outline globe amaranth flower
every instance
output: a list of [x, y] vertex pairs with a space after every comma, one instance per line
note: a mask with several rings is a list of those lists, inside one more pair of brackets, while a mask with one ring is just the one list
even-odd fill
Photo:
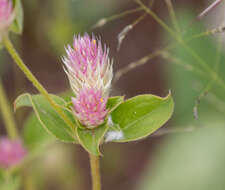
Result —
[[7, 32], [15, 17], [15, 12], [13, 8], [13, 5], [11, 0], [0, 0], [0, 39], [3, 33]]
[[0, 167], [3, 168], [7, 168], [18, 163], [19, 162], [25, 157], [26, 153], [26, 151], [21, 141], [19, 140], [11, 140], [6, 137], [2, 137], [1, 139], [0, 137]]
[[106, 105], [111, 86], [111, 83], [113, 75], [112, 66], [112, 62], [109, 58], [109, 51], [105, 46], [103, 47], [100, 41], [93, 36], [91, 38], [87, 33], [83, 36], [75, 36], [74, 39], [73, 46], [68, 45], [66, 49], [67, 56], [63, 58], [64, 65], [64, 69], [69, 79], [70, 84], [75, 96], [72, 100], [74, 107], [74, 112], [80, 122], [88, 128], [93, 128], [103, 123], [107, 113]]

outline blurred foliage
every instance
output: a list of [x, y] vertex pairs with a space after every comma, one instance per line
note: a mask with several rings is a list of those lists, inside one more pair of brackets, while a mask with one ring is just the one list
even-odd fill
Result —
[[29, 174], [33, 176], [34, 181], [33, 182], [33, 187], [44, 190], [49, 189], [62, 189], [66, 190], [79, 189], [81, 188], [81, 180], [82, 176], [81, 175], [79, 166], [76, 163], [78, 162], [74, 158], [75, 150], [73, 145], [63, 144], [58, 142], [51, 145], [41, 154], [37, 160], [36, 158], [36, 164], [32, 164], [32, 165], [29, 169]]
[[[217, 82], [212, 79], [210, 72], [212, 71], [221, 77], [224, 82], [225, 77], [221, 74], [225, 69], [224, 61], [225, 61], [224, 51], [218, 52], [219, 41], [212, 37], [206, 36], [201, 38], [195, 39], [187, 43], [193, 50], [207, 65], [211, 69], [207, 72], [199, 64], [197, 60], [192, 57], [185, 49], [182, 45], [178, 45], [174, 50], [168, 51], [171, 56], [167, 61], [171, 64], [168, 65], [169, 71], [169, 86], [172, 86], [172, 92], [175, 96], [175, 107], [174, 124], [178, 126], [181, 130], [185, 127], [192, 127], [192, 131], [172, 135], [166, 138], [163, 143], [157, 150], [152, 162], [147, 169], [140, 182], [137, 189], [142, 190], [209, 190], [213, 189], [220, 190], [225, 189], [225, 180], [224, 182], [225, 170], [224, 164], [225, 156], [225, 124], [224, 109], [225, 93], [225, 89], [220, 86]], [[192, 22], [194, 17], [191, 13], [183, 11], [178, 16], [180, 25], [184, 34], [184, 40], [207, 30], [200, 22]], [[199, 117], [195, 121], [193, 110], [197, 102]]]
[[[225, 103], [225, 89], [220, 86], [217, 81], [213, 80], [210, 72], [203, 69], [195, 58], [186, 51], [184, 47], [180, 44], [174, 49], [168, 52], [171, 54], [172, 60], [168, 59], [169, 65], [167, 66], [169, 70], [169, 86], [172, 86], [172, 93], [175, 97], [175, 113], [174, 117], [177, 125], [182, 125], [187, 123], [195, 123], [194, 118], [194, 114], [193, 110], [197, 102], [199, 117], [204, 117], [204, 114], [209, 114], [220, 115], [223, 119], [225, 111], [218, 110], [218, 102], [222, 102]], [[225, 71], [225, 65], [223, 64], [225, 61], [225, 54], [222, 52], [218, 52], [218, 47], [222, 42], [216, 40], [216, 38], [211, 36], [204, 36], [206, 37], [197, 38], [187, 42], [187, 44], [205, 63], [210, 69], [215, 74], [222, 78], [223, 82], [225, 81], [225, 78], [221, 71]], [[203, 32], [207, 30], [201, 22], [193, 22], [194, 16], [189, 12], [182, 10], [177, 18], [180, 18], [179, 24], [184, 34], [183, 39], [185, 40], [189, 39], [195, 35]], [[174, 64], [174, 59], [180, 60], [178, 64]]]
[[0, 189], [5, 190], [12, 190], [19, 189], [21, 185], [21, 178], [17, 176], [13, 175], [12, 176], [6, 175], [8, 174], [4, 171], [0, 169]]
[[154, 159], [149, 170], [146, 170], [145, 176], [143, 178], [140, 187], [136, 188], [139, 190], [191, 190], [210, 190], [214, 189], [219, 190], [225, 189], [225, 183], [224, 179], [225, 173], [225, 165], [224, 167], [225, 153], [224, 149], [225, 143], [225, 131], [224, 120], [219, 120], [217, 119], [213, 122], [205, 122], [204, 128], [201, 128], [190, 134], [174, 135], [167, 138], [158, 150], [160, 150], [154, 157]]

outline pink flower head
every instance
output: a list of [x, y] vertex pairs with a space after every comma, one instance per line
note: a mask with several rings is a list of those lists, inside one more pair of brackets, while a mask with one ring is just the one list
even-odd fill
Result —
[[73, 105], [74, 105], [75, 114], [81, 123], [85, 125], [88, 128], [94, 128], [99, 125], [103, 123], [106, 116], [108, 112], [106, 109], [107, 97], [105, 99], [102, 95], [102, 91], [95, 89], [85, 89], [87, 88], [80, 90], [76, 98], [72, 98]]
[[85, 88], [92, 88], [96, 89], [101, 90], [104, 96], [108, 96], [111, 85], [112, 77], [113, 76], [112, 69], [112, 64], [109, 58], [108, 53], [109, 52], [106, 46], [102, 47], [101, 42], [93, 36], [91, 38], [87, 33], [83, 36], [75, 36], [74, 39], [73, 46], [68, 45], [66, 49], [66, 55], [63, 59], [65, 70], [68, 76], [70, 83], [72, 89], [75, 95], [79, 94], [80, 89]]
[[15, 15], [13, 10], [13, 6], [11, 0], [0, 0], [0, 33], [7, 31], [10, 25], [11, 25]]
[[26, 151], [24, 147], [23, 146], [22, 142], [19, 140], [11, 140], [5, 137], [4, 137], [0, 139], [0, 167], [5, 168], [7, 168], [18, 163], [19, 162], [25, 157]]

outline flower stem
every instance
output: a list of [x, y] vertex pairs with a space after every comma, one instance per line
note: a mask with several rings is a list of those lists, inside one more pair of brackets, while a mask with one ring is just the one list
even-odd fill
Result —
[[55, 110], [61, 117], [66, 123], [68, 125], [73, 129], [74, 129], [74, 125], [73, 124], [70, 120], [65, 114], [60, 107], [56, 104], [47, 91], [32, 73], [29, 69], [24, 63], [18, 54], [13, 45], [8, 37], [9, 36], [4, 36], [3, 41], [3, 43], [9, 53], [14, 61], [17, 65], [22, 71], [25, 75], [33, 84], [36, 88], [47, 100]]
[[92, 154], [89, 154], [90, 160], [91, 173], [92, 179], [92, 190], [101, 190], [101, 182], [100, 167], [100, 163], [99, 156], [96, 156]]
[[13, 139], [17, 137], [18, 137], [18, 133], [15, 122], [12, 112], [11, 108], [10, 107], [8, 99], [6, 94], [1, 80], [0, 81], [0, 111], [2, 114], [3, 120], [5, 124], [5, 125], [9, 138]]

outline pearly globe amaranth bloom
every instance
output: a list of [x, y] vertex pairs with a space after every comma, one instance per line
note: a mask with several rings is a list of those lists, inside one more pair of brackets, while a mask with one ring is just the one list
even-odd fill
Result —
[[75, 98], [72, 98], [74, 114], [79, 120], [85, 126], [90, 129], [97, 127], [103, 123], [108, 112], [106, 108], [108, 97], [110, 91], [113, 74], [112, 67], [112, 62], [109, 58], [109, 51], [106, 46], [102, 47], [100, 40], [97, 40], [92, 34], [92, 38], [86, 33], [83, 37], [79, 36], [75, 36], [74, 39], [73, 46], [68, 45], [66, 49], [67, 54], [63, 59], [64, 69], [69, 79], [70, 85], [75, 95]]

